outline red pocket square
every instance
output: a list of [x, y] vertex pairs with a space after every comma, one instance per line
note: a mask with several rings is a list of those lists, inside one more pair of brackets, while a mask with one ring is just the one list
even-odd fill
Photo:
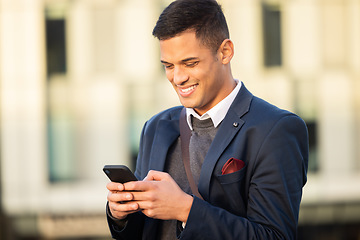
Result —
[[241, 160], [233, 158], [230, 158], [224, 165], [222, 169], [222, 175], [228, 174], [241, 170], [245, 165], [245, 163]]

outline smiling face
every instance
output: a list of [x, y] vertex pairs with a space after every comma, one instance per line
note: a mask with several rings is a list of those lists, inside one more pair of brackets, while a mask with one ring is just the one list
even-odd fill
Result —
[[173, 86], [179, 97], [181, 104], [188, 108], [192, 108], [200, 115], [204, 114], [228, 95], [234, 88], [236, 84], [231, 75], [230, 65], [230, 61], [233, 55], [233, 47], [232, 42], [228, 39], [224, 41], [216, 52], [203, 45], [197, 38], [194, 31], [186, 31], [170, 39], [160, 41], [161, 61], [165, 68], [167, 78]]

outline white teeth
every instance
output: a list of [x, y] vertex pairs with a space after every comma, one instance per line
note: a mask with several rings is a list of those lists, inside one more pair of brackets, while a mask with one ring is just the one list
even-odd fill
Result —
[[186, 93], [194, 89], [195, 87], [195, 85], [194, 85], [190, 87], [185, 89], [181, 89], [182, 92]]

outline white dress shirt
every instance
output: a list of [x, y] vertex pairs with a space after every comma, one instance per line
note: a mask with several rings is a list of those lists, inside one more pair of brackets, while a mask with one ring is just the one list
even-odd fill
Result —
[[215, 128], [220, 124], [225, 117], [230, 107], [238, 93], [241, 87], [241, 82], [235, 78], [235, 82], [238, 84], [236, 86], [230, 94], [216, 105], [204, 114], [201, 116], [195, 112], [196, 111], [192, 108], [186, 108], [187, 120], [187, 122], [191, 130], [193, 130], [191, 120], [191, 114], [195, 117], [200, 120], [204, 120], [210, 118], [211, 118]]

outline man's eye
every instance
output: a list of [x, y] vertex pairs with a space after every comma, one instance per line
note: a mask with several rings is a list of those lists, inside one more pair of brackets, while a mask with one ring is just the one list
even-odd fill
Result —
[[195, 62], [187, 63], [186, 66], [188, 67], [192, 67], [196, 66], [199, 62], [197, 61]]
[[169, 69], [173, 68], [173, 65], [164, 65], [165, 69]]

